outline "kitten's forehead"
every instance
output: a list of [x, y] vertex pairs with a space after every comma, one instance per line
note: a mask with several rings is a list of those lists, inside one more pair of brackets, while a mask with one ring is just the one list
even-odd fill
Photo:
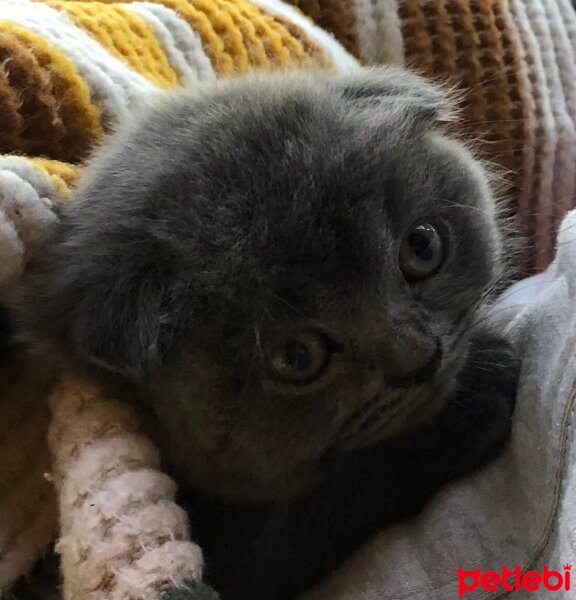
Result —
[[206, 99], [194, 110], [202, 116], [195, 117], [185, 145], [189, 145], [200, 178], [209, 183], [264, 196], [261, 201], [274, 203], [275, 194], [290, 200], [303, 196], [309, 201], [297, 203], [298, 210], [323, 211], [327, 201], [347, 212], [354, 207], [369, 208], [365, 200], [379, 198], [384, 210], [397, 201], [406, 215], [413, 207], [406, 202], [437, 203], [439, 192], [447, 197], [449, 189], [456, 195], [465, 188], [464, 203], [479, 204], [485, 200], [477, 189], [482, 176], [464, 149], [436, 132], [423, 129], [411, 129], [405, 125], [411, 119], [392, 103], [388, 107], [355, 104], [343, 98], [342, 92], [329, 86], [323, 87], [272, 89], [268, 87], [245, 89], [243, 94], [224, 93]]
[[[462, 147], [433, 132], [418, 129], [407, 132], [394, 126], [394, 113], [382, 116], [382, 109], [356, 109], [331, 90], [315, 89], [270, 93], [210, 97], [196, 110], [203, 116], [193, 119], [180, 150], [180, 162], [170, 162], [171, 181], [183, 181], [177, 188], [193, 198], [203, 198], [213, 209], [214, 236], [208, 230], [204, 238], [212, 253], [220, 251], [230, 268], [222, 270], [223, 275], [247, 284], [247, 271], [264, 287], [283, 296], [287, 291], [319, 289], [321, 294], [343, 299], [366, 292], [379, 293], [389, 277], [397, 277], [396, 255], [399, 240], [409, 225], [441, 215], [462, 222], [468, 206], [474, 211], [491, 203], [481, 172]], [[235, 259], [230, 261], [230, 244], [234, 244]], [[220, 233], [227, 228], [234, 234], [228, 238]], [[222, 242], [220, 249], [213, 239], [219, 235]], [[243, 262], [246, 269], [237, 269], [237, 262]], [[485, 242], [478, 230], [479, 246]]]
[[[460, 146], [448, 143], [430, 127], [409, 127], [419, 114], [404, 110], [406, 99], [401, 95], [383, 103], [363, 101], [329, 82], [288, 84], [280, 80], [259, 85], [239, 83], [192, 98], [185, 96], [166, 110], [154, 111], [146, 127], [138, 127], [125, 144], [118, 145], [118, 155], [109, 154], [101, 169], [123, 210], [132, 204], [142, 207], [134, 222], [141, 226], [143, 213], [154, 221], [153, 234], [167, 243], [167, 255], [178, 255], [184, 278], [188, 272], [198, 295], [223, 296], [226, 289], [231, 305], [264, 289], [283, 296], [284, 290], [309, 290], [313, 285], [337, 296], [379, 291], [389, 277], [398, 278], [397, 252], [399, 240], [414, 222], [431, 219], [446, 203], [456, 206], [447, 218], [459, 220], [458, 211], [488, 201], [471, 164]], [[477, 263], [486, 258], [490, 249], [479, 227], [477, 247], [487, 246], [487, 252], [476, 252]], [[98, 179], [90, 192], [97, 196]]]

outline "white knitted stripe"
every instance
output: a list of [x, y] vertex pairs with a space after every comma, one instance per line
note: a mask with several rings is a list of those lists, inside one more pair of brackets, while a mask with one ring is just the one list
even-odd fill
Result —
[[212, 80], [216, 77], [211, 63], [204, 50], [200, 39], [196, 32], [173, 10], [161, 5], [147, 2], [134, 2], [124, 5], [125, 10], [135, 13], [153, 28], [157, 39], [162, 46], [173, 68], [178, 72], [180, 83], [185, 87], [200, 81]]
[[355, 58], [350, 55], [330, 34], [313, 24], [313, 22], [293, 7], [286, 4], [280, 0], [253, 0], [254, 4], [262, 8], [272, 15], [277, 15], [287, 19], [303, 30], [303, 32], [322, 48], [337, 68], [343, 71], [352, 71], [358, 69], [359, 65]]
[[30, 183], [21, 179], [17, 174], [6, 170], [0, 170], [0, 209], [5, 217], [14, 224], [27, 252], [32, 251], [43, 242], [46, 229], [50, 223], [55, 221], [56, 217], [50, 208], [51, 204], [44, 201]]
[[382, 64], [390, 64], [403, 66], [405, 62], [404, 44], [401, 26], [401, 21], [398, 10], [398, 0], [351, 0], [350, 4], [354, 12], [356, 27], [356, 38], [358, 42], [360, 56], [363, 64], [377, 65]]
[[21, 179], [29, 184], [35, 189], [39, 196], [44, 202], [49, 203], [60, 196], [54, 188], [50, 179], [44, 172], [30, 164], [26, 159], [16, 156], [6, 156], [0, 157], [0, 171], [9, 171], [15, 174]]
[[540, 47], [553, 114], [556, 121], [558, 134], [553, 179], [553, 194], [550, 217], [546, 231], [541, 232], [549, 237], [545, 252], [538, 266], [545, 267], [554, 257], [554, 246], [552, 240], [560, 223], [562, 212], [560, 208], [565, 198], [571, 199], [574, 194], [574, 169], [576, 165], [576, 131], [573, 120], [568, 112], [563, 84], [560, 76], [559, 53], [571, 51], [566, 46], [562, 47], [562, 35], [563, 23], [552, 9], [557, 0], [541, 0], [537, 3], [533, 2], [526, 3], [528, 16]]
[[[574, 49], [567, 34], [564, 20], [558, 6], [558, 0], [545, 0], [543, 4], [548, 34], [554, 48], [554, 68], [551, 73], [554, 77], [554, 84], [558, 91], [558, 114], [560, 145], [557, 157], [558, 164], [555, 179], [556, 184], [551, 225], [551, 233], [555, 235], [566, 212], [572, 206], [575, 190], [575, 182], [574, 175], [576, 167], [576, 129], [575, 125], [576, 113], [575, 85], [576, 79], [576, 65], [574, 61]], [[552, 259], [553, 246], [548, 257]]]
[[364, 64], [373, 64], [378, 53], [378, 42], [377, 37], [378, 31], [377, 24], [374, 18], [373, 11], [373, 5], [371, 0], [351, 0], [350, 5], [354, 13], [355, 31], [355, 37], [357, 41], [359, 54], [361, 59]]
[[51, 199], [56, 196], [47, 178], [22, 160], [15, 157], [0, 158], [0, 257], [0, 287], [11, 283], [22, 273], [26, 257], [42, 244], [48, 225], [57, 219], [51, 208], [52, 204]]
[[66, 14], [41, 3], [28, 0], [1, 0], [0, 5], [0, 19], [10, 21], [41, 35], [68, 56], [75, 64], [80, 74], [88, 83], [93, 101], [102, 108], [105, 126], [117, 121], [119, 117], [130, 112], [142, 97], [158, 89], [149, 81], [112, 55], [94, 39], [74, 24]]
[[[564, 25], [561, 33], [567, 37], [566, 44], [567, 49], [566, 54], [559, 58], [559, 62], [561, 66], [561, 75], [565, 90], [569, 111], [572, 119], [576, 124], [576, 14], [570, 0], [558, 0], [554, 7], [559, 13], [559, 18]], [[576, 197], [573, 197], [569, 205], [564, 202], [564, 209], [573, 208], [576, 204]], [[576, 164], [573, 172], [576, 182]]]
[[532, 187], [530, 191], [531, 205], [529, 212], [532, 224], [530, 232], [535, 241], [534, 255], [539, 266], [544, 262], [545, 250], [549, 245], [548, 231], [551, 215], [551, 204], [553, 197], [553, 183], [555, 159], [558, 133], [551, 104], [550, 91], [547, 85], [544, 62], [541, 49], [528, 15], [525, 0], [509, 0], [510, 11], [514, 18], [525, 52], [537, 124], [535, 131], [535, 157]]

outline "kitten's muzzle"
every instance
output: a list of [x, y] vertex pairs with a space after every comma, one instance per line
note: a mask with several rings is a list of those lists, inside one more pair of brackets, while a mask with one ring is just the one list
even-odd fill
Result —
[[398, 387], [408, 387], [415, 384], [429, 382], [434, 378], [441, 364], [442, 356], [442, 349], [438, 338], [431, 338], [430, 340], [422, 341], [416, 346], [411, 344], [406, 344], [401, 341], [397, 350], [397, 364], [386, 376], [386, 380], [390, 385]]

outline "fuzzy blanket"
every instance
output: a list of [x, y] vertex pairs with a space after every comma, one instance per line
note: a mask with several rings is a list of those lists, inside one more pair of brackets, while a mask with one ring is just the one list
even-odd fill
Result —
[[[503, 174], [503, 203], [519, 218], [527, 238], [526, 270], [545, 268], [553, 256], [556, 231], [565, 212], [574, 205], [576, 179], [576, 16], [569, 0], [292, 0], [291, 4], [277, 0], [157, 0], [153, 2], [69, 0], [1, 0], [0, 9], [0, 225], [0, 298], [8, 302], [30, 255], [41, 248], [46, 224], [55, 219], [92, 147], [119, 120], [131, 114], [151, 94], [256, 68], [271, 69], [302, 65], [338, 69], [357, 69], [360, 63], [409, 65], [432, 77], [453, 82], [463, 91], [461, 132], [475, 141], [479, 152], [497, 164]], [[0, 402], [0, 595], [8, 591], [57, 537], [64, 570], [64, 599], [119, 600], [202, 597], [200, 552], [191, 540], [185, 516], [174, 502], [175, 485], [160, 472], [158, 452], [138, 432], [137, 419], [122, 405], [22, 354], [6, 357], [0, 371], [3, 392]], [[553, 472], [555, 451], [568, 460], [570, 421], [565, 416], [561, 430], [552, 429], [553, 405], [562, 411], [571, 396], [569, 369], [565, 379], [554, 379], [567, 355], [557, 354], [571, 343], [568, 311], [569, 273], [562, 272], [546, 307], [518, 316], [509, 332], [520, 337], [528, 355], [513, 449], [499, 466], [445, 494], [423, 518], [410, 527], [391, 531], [318, 594], [325, 598], [455, 598], [455, 566], [472, 569], [506, 559], [527, 565], [545, 557], [570, 561], [566, 539], [574, 541], [573, 519], [562, 522], [568, 537], [555, 529], [565, 495], [560, 471]], [[553, 497], [537, 515], [538, 504], [523, 504], [517, 513], [505, 498], [527, 499], [531, 489], [541, 499]], [[554, 435], [545, 437], [546, 430], [562, 433], [563, 451]], [[547, 326], [543, 315], [549, 310], [558, 317]], [[527, 464], [524, 452], [541, 449]], [[532, 423], [525, 415], [534, 412], [542, 420]], [[447, 527], [449, 546], [440, 545]], [[513, 476], [501, 481], [506, 468]]]

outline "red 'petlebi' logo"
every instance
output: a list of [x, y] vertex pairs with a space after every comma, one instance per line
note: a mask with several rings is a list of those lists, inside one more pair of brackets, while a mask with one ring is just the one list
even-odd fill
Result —
[[457, 568], [458, 584], [458, 594], [461, 598], [468, 592], [472, 592], [479, 587], [489, 592], [504, 591], [517, 591], [536, 592], [543, 589], [551, 591], [571, 590], [571, 564], [564, 564], [562, 572], [549, 569], [548, 565], [544, 566], [542, 572], [532, 570], [523, 573], [519, 565], [510, 570], [505, 564], [500, 571], [482, 571], [478, 569], [468, 571]]

